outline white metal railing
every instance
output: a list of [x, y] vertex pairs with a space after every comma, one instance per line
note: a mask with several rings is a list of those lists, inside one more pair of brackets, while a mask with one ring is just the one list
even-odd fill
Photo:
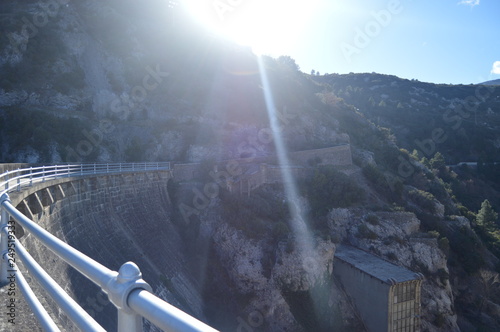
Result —
[[0, 195], [12, 191], [20, 191], [23, 187], [31, 186], [37, 182], [43, 182], [54, 179], [69, 177], [97, 175], [117, 173], [165, 170], [170, 170], [170, 162], [143, 162], [141, 163], [100, 163], [72, 164], [43, 166], [26, 168], [8, 171], [0, 175]]
[[121, 164], [74, 164], [25, 168], [6, 172], [0, 175], [0, 186], [2, 190], [0, 200], [1, 213], [0, 226], [0, 249], [1, 253], [0, 270], [0, 282], [7, 283], [14, 279], [43, 328], [48, 331], [60, 331], [27, 283], [21, 271], [17, 268], [16, 259], [20, 259], [28, 271], [81, 331], [105, 331], [102, 327], [56, 283], [31, 256], [15, 236], [15, 225], [14, 220], [55, 254], [101, 288], [118, 310], [118, 331], [133, 332], [142, 331], [142, 316], [165, 331], [217, 331], [209, 326], [176, 308], [151, 293], [151, 287], [142, 279], [142, 275], [137, 265], [132, 262], [124, 263], [118, 272], [109, 269], [59, 239], [25, 216], [12, 205], [8, 193], [49, 180], [67, 177], [92, 176], [115, 173], [170, 170], [170, 163], [125, 163]]

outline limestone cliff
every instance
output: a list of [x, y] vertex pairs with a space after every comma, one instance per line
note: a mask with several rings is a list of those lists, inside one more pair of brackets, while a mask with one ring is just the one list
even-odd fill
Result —
[[[447, 276], [449, 274], [446, 255], [438, 246], [437, 239], [425, 234], [420, 233], [420, 222], [413, 213], [403, 212], [387, 212], [367, 213], [361, 209], [333, 209], [328, 216], [328, 226], [331, 234], [358, 247], [372, 252], [396, 264], [406, 267], [411, 270], [422, 273], [426, 276], [422, 288], [423, 328], [429, 331], [439, 331], [443, 329], [449, 331], [458, 331], [457, 317], [454, 311], [454, 296]], [[440, 320], [439, 327], [435, 326], [436, 319]]]

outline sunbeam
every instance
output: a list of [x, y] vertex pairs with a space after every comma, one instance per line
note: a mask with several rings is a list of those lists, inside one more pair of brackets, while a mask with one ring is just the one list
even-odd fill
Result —
[[276, 110], [271, 89], [265, 68], [261, 57], [257, 57], [258, 61], [259, 69], [269, 121], [277, 154], [279, 164], [281, 166], [281, 174], [283, 179], [285, 192], [290, 213], [292, 217], [292, 228], [296, 241], [304, 260], [313, 254], [312, 236], [306, 221], [300, 201], [295, 181], [288, 166], [290, 165], [285, 144], [281, 135], [276, 114]]

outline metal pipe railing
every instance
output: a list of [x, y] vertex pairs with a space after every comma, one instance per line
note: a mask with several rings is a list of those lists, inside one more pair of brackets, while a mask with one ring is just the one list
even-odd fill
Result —
[[21, 259], [28, 271], [30, 273], [34, 276], [42, 287], [59, 305], [66, 314], [81, 331], [105, 331], [88, 313], [69, 296], [31, 256], [20, 242], [16, 238], [15, 243], [16, 253]]
[[56, 332], [60, 332], [60, 330], [47, 312], [34, 293], [25, 279], [22, 273], [19, 269], [15, 263], [14, 264], [15, 273], [16, 279], [16, 283], [19, 287], [21, 293], [36, 317], [42, 328], [46, 331]]
[[6, 210], [10, 215], [15, 220], [27, 231], [44, 244], [49, 249], [89, 279], [101, 287], [105, 287], [115, 276], [113, 271], [100, 264], [56, 237], [48, 232], [25, 216], [12, 205], [7, 195], [5, 193], [1, 200], [2, 208]]
[[[0, 280], [6, 282], [10, 264], [8, 254], [10, 249], [8, 244], [13, 242], [21, 259], [30, 273], [51, 296], [75, 324], [83, 331], [103, 331], [102, 327], [89, 316], [43, 269], [29, 254], [15, 236], [9, 233], [10, 216], [28, 232], [54, 253], [101, 288], [118, 310], [118, 330], [125, 332], [142, 330], [142, 316], [166, 331], [217, 331], [209, 326], [165, 302], [151, 293], [151, 288], [143, 279], [139, 269], [132, 261], [122, 265], [118, 272], [109, 269], [54, 236], [25, 216], [12, 205], [7, 192], [20, 189], [26, 185], [31, 186], [38, 181], [42, 182], [55, 178], [85, 176], [115, 173], [170, 170], [170, 163], [135, 163], [121, 164], [86, 164], [33, 167], [6, 172], [0, 176], [0, 187], [4, 186], [5, 190], [1, 192], [0, 203], [1, 212], [0, 227], [0, 248], [2, 256], [0, 264]], [[16, 276], [22, 292], [44, 329], [48, 331], [59, 331], [16, 266]], [[12, 181], [17, 186], [10, 186]], [[17, 175], [12, 177], [13, 172]]]
[[129, 306], [135, 311], [147, 319], [160, 328], [173, 332], [198, 331], [215, 332], [216, 330], [208, 326], [204, 323], [196, 319], [184, 312], [160, 299], [150, 292], [143, 290], [137, 289], [130, 293], [128, 300]]
[[33, 167], [9, 171], [0, 175], [0, 186], [6, 188], [0, 194], [12, 191], [13, 186], [18, 191], [27, 186], [32, 186], [36, 181], [43, 182], [52, 179], [67, 177], [86, 176], [93, 175], [131, 172], [154, 171], [161, 170], [170, 170], [170, 162], [164, 162], [160, 163], [154, 162], [147, 162], [145, 163], [112, 163], [100, 164], [96, 163], [90, 164], [71, 164], [47, 166]]

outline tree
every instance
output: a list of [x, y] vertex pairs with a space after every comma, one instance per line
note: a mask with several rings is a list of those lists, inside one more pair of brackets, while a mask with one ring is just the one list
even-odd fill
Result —
[[371, 95], [368, 100], [369, 105], [374, 106], [375, 106], [376, 102], [375, 104], [375, 101]]
[[478, 224], [490, 230], [496, 228], [496, 223], [498, 219], [498, 215], [493, 209], [489, 201], [486, 198], [481, 205], [481, 208], [478, 213], [477, 216], [476, 220]]
[[428, 168], [432, 168], [431, 167], [429, 160], [425, 157], [423, 157], [420, 162], [424, 165], [428, 167]]
[[316, 73], [314, 69], [311, 70], [311, 75], [313, 75], [313, 77]]
[[410, 156], [415, 160], [418, 161], [421, 159], [420, 152], [419, 154], [418, 150], [414, 149], [411, 154]]
[[433, 169], [435, 169], [439, 170], [446, 166], [445, 160], [443, 156], [440, 152], [437, 152], [434, 156], [430, 161], [430, 164]]
[[300, 68], [296, 63], [294, 59], [289, 56], [280, 56], [277, 60], [280, 64], [294, 71], [299, 71], [300, 69]]

